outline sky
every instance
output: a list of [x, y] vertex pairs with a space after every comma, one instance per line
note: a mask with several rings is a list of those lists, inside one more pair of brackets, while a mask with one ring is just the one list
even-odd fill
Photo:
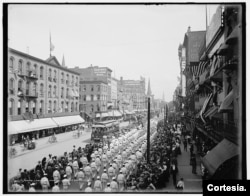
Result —
[[[17, 5], [9, 5], [8, 16], [8, 43], [11, 48], [24, 52], [41, 59], [48, 59], [50, 52], [50, 33], [51, 35], [51, 41], [55, 47], [51, 54], [61, 63], [64, 54], [65, 63], [68, 68], [73, 68], [76, 66], [84, 68], [90, 65], [104, 67], [108, 67], [113, 71], [111, 75], [119, 80], [121, 76], [125, 80], [139, 80], [140, 76], [145, 77], [147, 83], [150, 78], [151, 90], [156, 98], [163, 98], [163, 93], [165, 98], [168, 102], [172, 100], [174, 91], [178, 84], [178, 77], [180, 73], [178, 54], [178, 47], [184, 40], [184, 36], [190, 25], [192, 31], [206, 30], [206, 16], [205, 5], [190, 5], [192, 4], [174, 5], [169, 4], [161, 5], [94, 5], [68, 5], [64, 4], [60, 5], [45, 4], [37, 5]], [[215, 9], [215, 5], [208, 6], [208, 23]]]

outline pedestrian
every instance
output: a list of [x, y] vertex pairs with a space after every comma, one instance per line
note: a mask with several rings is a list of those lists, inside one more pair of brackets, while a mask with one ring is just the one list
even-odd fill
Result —
[[80, 170], [76, 175], [79, 185], [79, 188], [81, 191], [84, 185], [84, 179], [85, 175], [83, 171], [83, 168], [80, 168]]
[[97, 179], [94, 184], [94, 191], [97, 192], [101, 192], [102, 190], [102, 183], [100, 179], [100, 176], [97, 176]]
[[105, 189], [107, 185], [109, 178], [108, 179], [108, 174], [106, 173], [106, 169], [104, 169], [102, 175], [101, 176], [102, 188]]
[[182, 177], [178, 182], [176, 188], [180, 190], [183, 190], [184, 188], [184, 180]]
[[107, 183], [107, 186], [104, 190], [104, 192], [112, 192], [111, 188], [110, 187], [110, 183]]
[[191, 158], [192, 172], [193, 174], [197, 174], [196, 169], [197, 166], [196, 157], [194, 153], [193, 156]]
[[65, 173], [64, 177], [63, 181], [62, 179], [63, 191], [68, 191], [70, 184], [71, 184], [69, 179], [68, 178], [68, 177]]
[[69, 163], [68, 162], [68, 166], [67, 164], [65, 171], [68, 179], [70, 182], [72, 175], [72, 169]]
[[35, 187], [34, 189], [35, 183], [31, 183], [30, 185], [29, 192], [36, 192]]
[[52, 188], [52, 192], [60, 192], [59, 183], [60, 182], [56, 182], [54, 186]]
[[60, 181], [61, 177], [58, 166], [56, 166], [54, 172], [53, 171], [53, 176], [54, 184], [55, 184]]
[[185, 138], [183, 143], [184, 145], [184, 151], [188, 152], [187, 151], [187, 140]]
[[116, 178], [114, 177], [113, 176], [112, 181], [110, 184], [111, 190], [113, 192], [117, 192], [118, 190], [118, 185], [116, 181]]
[[85, 192], [92, 192], [91, 183], [92, 182], [88, 182], [88, 186], [86, 187]]
[[172, 164], [171, 167], [171, 171], [173, 179], [173, 183], [175, 187], [176, 185], [176, 176], [178, 172], [178, 169], [176, 165], [174, 164]]

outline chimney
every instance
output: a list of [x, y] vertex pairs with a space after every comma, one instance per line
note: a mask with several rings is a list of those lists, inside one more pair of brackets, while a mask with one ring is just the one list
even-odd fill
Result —
[[191, 27], [189, 25], [187, 32], [189, 33], [191, 31]]
[[123, 81], [123, 77], [120, 77], [120, 81]]

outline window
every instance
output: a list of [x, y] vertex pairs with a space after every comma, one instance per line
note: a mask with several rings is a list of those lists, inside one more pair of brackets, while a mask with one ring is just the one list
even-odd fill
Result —
[[19, 115], [21, 115], [21, 111], [22, 101], [20, 100], [18, 100], [18, 105], [17, 110], [18, 108], [17, 113]]
[[69, 75], [67, 73], [66, 78], [66, 83], [68, 86], [69, 82]]
[[64, 87], [62, 87], [61, 90], [61, 98], [64, 98]]
[[36, 97], [37, 94], [37, 83], [35, 81], [33, 88], [33, 92]]
[[9, 115], [13, 115], [14, 109], [14, 101], [12, 98], [9, 102]]
[[76, 77], [76, 84], [74, 85], [78, 86], [78, 77]]
[[18, 73], [21, 74], [22, 74], [23, 71], [22, 60], [19, 60], [18, 65]]
[[75, 111], [78, 111], [78, 103], [75, 103], [75, 107], [76, 105], [75, 109], [76, 107]]
[[72, 101], [71, 106], [71, 112], [74, 112], [74, 103]]
[[34, 64], [34, 76], [37, 77], [37, 66], [38, 65]]
[[19, 80], [18, 83], [18, 95], [21, 95], [23, 92], [23, 84], [22, 80]]
[[100, 85], [97, 85], [97, 90], [100, 91]]
[[44, 103], [42, 99], [40, 102], [40, 106], [39, 109], [40, 107], [39, 111], [42, 115], [43, 111], [43, 107]]
[[27, 62], [26, 73], [29, 77], [30, 74], [30, 62]]
[[94, 91], [94, 85], [91, 85], [91, 91]]
[[100, 106], [98, 104], [97, 106], [97, 110], [99, 113], [100, 109]]
[[11, 57], [9, 63], [9, 69], [12, 73], [14, 69], [14, 59], [15, 58]]
[[62, 100], [61, 105], [61, 110], [63, 113], [64, 109], [64, 102]]
[[86, 89], [86, 85], [83, 85], [83, 90], [85, 93]]
[[97, 98], [97, 100], [100, 100], [100, 95], [98, 93]]
[[68, 112], [69, 102], [66, 102], [65, 107], [65, 112]]
[[51, 113], [52, 111], [52, 101], [50, 100], [49, 102], [48, 113]]
[[83, 101], [86, 101], [86, 95], [83, 95]]
[[48, 97], [51, 98], [51, 95], [52, 89], [51, 85], [49, 85]]
[[52, 70], [50, 69], [49, 68], [48, 79], [51, 83], [52, 81]]
[[66, 98], [69, 99], [69, 89], [67, 87], [66, 94]]
[[11, 95], [14, 95], [14, 79], [10, 79], [9, 84], [9, 91]]
[[91, 101], [95, 100], [94, 99], [94, 96], [92, 94], [91, 96]]
[[32, 106], [32, 110], [33, 114], [36, 114], [36, 102], [34, 101], [31, 102]]
[[91, 111], [94, 112], [94, 105], [91, 105]]
[[31, 94], [29, 93], [30, 87], [30, 82], [26, 82], [26, 95], [27, 95]]
[[57, 72], [58, 71], [54, 70], [54, 76], [53, 81], [56, 82], [57, 82]]
[[54, 86], [54, 90], [53, 94], [55, 98], [57, 95], [56, 90], [57, 92], [57, 88], [58, 87]]
[[54, 107], [53, 111], [55, 114], [56, 110], [56, 101], [54, 101]]
[[43, 80], [44, 76], [43, 78], [44, 73], [44, 69], [41, 65], [40, 70], [40, 79]]
[[72, 86], [74, 86], [74, 76], [72, 74]]
[[43, 97], [44, 95], [44, 86], [41, 82], [40, 87], [40, 96]]
[[26, 102], [26, 112], [29, 112], [29, 102]]
[[64, 81], [64, 74], [65, 73], [61, 72], [61, 82], [63, 85]]

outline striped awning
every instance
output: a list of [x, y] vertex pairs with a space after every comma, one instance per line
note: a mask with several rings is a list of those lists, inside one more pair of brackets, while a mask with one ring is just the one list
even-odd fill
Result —
[[196, 76], [197, 76], [199, 65], [193, 65], [192, 67], [191, 65], [191, 70], [193, 75]]
[[206, 61], [201, 61], [199, 64], [197, 72], [197, 75], [195, 76], [200, 76], [205, 70], [206, 67], [209, 63]]

